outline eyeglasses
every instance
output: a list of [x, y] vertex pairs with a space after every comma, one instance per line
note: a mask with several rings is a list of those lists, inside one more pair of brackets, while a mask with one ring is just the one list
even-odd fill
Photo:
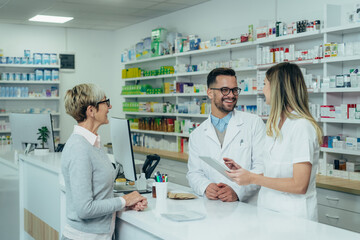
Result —
[[96, 105], [97, 106], [102, 103], [106, 103], [107, 107], [110, 107], [110, 99], [109, 98], [103, 101], [97, 102]]
[[232, 91], [233, 95], [238, 96], [240, 94], [241, 90], [241, 88], [237, 87], [233, 88], [223, 87], [221, 88], [209, 88], [212, 90], [220, 90], [224, 97], [225, 96], [226, 96], [230, 94], [230, 91]]

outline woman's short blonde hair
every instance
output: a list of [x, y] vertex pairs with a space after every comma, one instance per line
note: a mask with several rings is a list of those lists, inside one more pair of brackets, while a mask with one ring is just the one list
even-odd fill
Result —
[[73, 117], [78, 123], [82, 122], [86, 120], [86, 113], [88, 106], [93, 106], [98, 108], [97, 103], [101, 101], [105, 96], [104, 91], [100, 89], [97, 85], [91, 84], [80, 84], [68, 90], [67, 91], [64, 99], [65, 103], [65, 107], [66, 113]]

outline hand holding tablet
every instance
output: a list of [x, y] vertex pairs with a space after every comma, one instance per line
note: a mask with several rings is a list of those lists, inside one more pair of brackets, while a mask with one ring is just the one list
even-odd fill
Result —
[[224, 163], [220, 163], [220, 162], [210, 157], [206, 156], [199, 156], [203, 161], [212, 167], [221, 174], [225, 177], [231, 181], [233, 181], [226, 173], [226, 171], [230, 171], [230, 170]]

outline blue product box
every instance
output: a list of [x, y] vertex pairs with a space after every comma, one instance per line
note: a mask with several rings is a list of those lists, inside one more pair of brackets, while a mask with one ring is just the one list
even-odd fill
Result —
[[3, 62], [3, 57], [0, 57], [0, 64], [4, 63]]
[[52, 74], [51, 70], [47, 69], [45, 69], [44, 72], [44, 80], [47, 81], [51, 81], [52, 79]]
[[13, 64], [14, 62], [14, 57], [6, 57], [6, 63], [9, 64]]
[[33, 56], [33, 60], [34, 58], [33, 62], [34, 60], [33, 64], [40, 65], [38, 64], [42, 64], [42, 54], [40, 53], [34, 53]]
[[8, 76], [7, 73], [1, 73], [1, 80], [8, 80]]
[[45, 65], [50, 65], [50, 54], [49, 53], [45, 53], [43, 54], [42, 55], [42, 64]]
[[27, 64], [34, 64], [34, 58], [28, 58], [27, 60]]
[[20, 57], [14, 57], [14, 64], [20, 64]]
[[59, 81], [59, 71], [57, 69], [53, 69], [51, 72], [52, 77], [52, 81]]
[[7, 62], [7, 61], [6, 57], [1, 57], [1, 64], [6, 64]]
[[26, 80], [25, 81], [28, 80], [28, 74], [26, 73], [21, 73], [21, 80], [24, 80], [22, 81]]
[[7, 73], [7, 80], [14, 80], [14, 73]]
[[29, 58], [30, 56], [30, 50], [24, 50], [24, 56], [25, 58]]
[[44, 75], [42, 74], [44, 74], [42, 69], [36, 69], [35, 72], [35, 80], [39, 81], [44, 80]]
[[340, 136], [328, 136], [328, 148], [333, 148], [333, 140], [335, 139], [340, 140]]
[[34, 81], [35, 79], [35, 73], [29, 73], [28, 78], [29, 81]]
[[56, 65], [57, 63], [57, 54], [53, 53], [51, 53], [50, 56], [50, 64], [52, 65]]
[[16, 81], [20, 80], [21, 76], [20, 78], [21, 74], [19, 73], [14, 73], [14, 80], [18, 80]]
[[21, 57], [20, 60], [20, 64], [27, 64], [27, 58], [23, 57]]

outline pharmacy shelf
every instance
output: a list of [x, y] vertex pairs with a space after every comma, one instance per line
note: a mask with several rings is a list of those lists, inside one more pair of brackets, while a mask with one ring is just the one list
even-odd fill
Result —
[[4, 80], [0, 80], [0, 84], [22, 84], [41, 85], [48, 85], [46, 84], [53, 85], [59, 85], [60, 83], [60, 81], [34, 81], [18, 80], [8, 80], [10, 81]]
[[254, 48], [256, 47], [256, 43], [254, 42], [242, 42], [244, 43], [239, 43], [225, 46], [215, 47], [207, 49], [197, 50], [174, 54], [174, 56], [178, 57], [189, 56], [202, 55], [207, 54], [211, 54], [216, 52], [229, 50], [230, 51], [235, 49], [244, 48]]
[[341, 26], [332, 27], [326, 28], [322, 30], [323, 33], [340, 34], [344, 34], [355, 33], [360, 31], [360, 23], [356, 23], [352, 24], [349, 24]]
[[[1, 115], [0, 113], [0, 117], [9, 117], [10, 113], [2, 113]], [[52, 116], [60, 116], [60, 113], [51, 113]]]
[[164, 113], [146, 112], [123, 112], [124, 114], [131, 115], [149, 116], [157, 116], [178, 117], [191, 117], [202, 118], [206, 118], [209, 116], [206, 114], [194, 114], [176, 113]]
[[341, 56], [335, 57], [331, 57], [325, 58], [320, 61], [323, 63], [331, 63], [338, 62], [355, 61], [359, 61], [360, 59], [360, 55], [356, 55], [354, 56], [345, 56], [339, 57]]
[[327, 148], [321, 147], [321, 151], [323, 152], [330, 153], [335, 153], [340, 154], [351, 155], [360, 156], [360, 151], [344, 149]]
[[360, 92], [360, 88], [327, 88], [323, 89], [320, 89], [321, 92], [326, 93], [336, 93], [353, 92]]
[[176, 116], [181, 117], [185, 117], [200, 118], [207, 118], [210, 116], [207, 114], [191, 114], [181, 113], [177, 113]]
[[150, 80], [155, 79], [172, 78], [176, 77], [176, 75], [174, 74], [166, 74], [168, 75], [164, 75], [150, 76], [142, 77], [132, 78], [128, 78], [122, 79], [126, 82], [129, 81]]
[[[173, 93], [169, 94], [149, 94], [125, 95], [120, 95], [123, 97], [127, 99], [134, 98], [151, 98], [170, 97], [206, 97], [207, 95], [207, 93]], [[262, 94], [262, 92], [241, 92], [239, 96], [239, 97], [244, 96], [255, 96], [259, 94]]]
[[11, 133], [11, 130], [2, 130], [1, 129], [0, 134], [3, 133]]
[[360, 119], [356, 119], [352, 120], [348, 119], [341, 119], [325, 118], [321, 118], [317, 121], [321, 122], [330, 123], [334, 123], [351, 124], [360, 124]]
[[136, 60], [127, 62], [123, 62], [122, 64], [127, 65], [131, 65], [140, 63], [156, 61], [160, 61], [165, 59], [174, 58], [175, 58], [175, 55], [165, 55], [163, 56], [155, 57], [151, 57], [147, 59]]
[[170, 132], [153, 131], [147, 130], [133, 129], [129, 129], [132, 131], [130, 132], [141, 133], [148, 134], [161, 135], [168, 136], [185, 137], [189, 137], [189, 134], [180, 133]]
[[312, 40], [313, 39], [322, 38], [323, 36], [320, 30], [313, 30], [315, 31], [311, 31], [302, 33], [288, 35], [284, 36], [269, 38], [261, 38], [255, 41], [255, 44], [265, 45], [270, 44], [277, 43], [275, 44], [282, 43], [280, 44], [287, 43], [293, 43], [296, 41]]
[[136, 153], [147, 155], [152, 154], [157, 154], [162, 158], [177, 160], [179, 161], [186, 162], [188, 161], [188, 154], [184, 153], [168, 151], [164, 150], [156, 149], [151, 149], [143, 147], [135, 146], [133, 146], [133, 151]]
[[0, 64], [0, 67], [4, 67], [19, 68], [49, 68], [51, 69], [56, 68], [60, 68], [60, 65], [48, 65], [32, 64]]
[[[125, 82], [136, 81], [148, 80], [157, 79], [174, 78], [177, 77], [187, 77], [191, 76], [208, 75], [210, 71], [210, 70], [206, 71], [202, 71], [190, 72], [186, 72], [173, 74], [163, 75], [151, 76], [132, 78], [127, 78], [123, 79]], [[233, 70], [237, 72], [256, 71], [257, 69], [257, 67], [243, 67], [241, 68], [237, 68]]]
[[295, 34], [277, 37], [273, 38], [269, 38], [259, 39], [255, 41], [251, 42], [246, 42], [229, 45], [225, 46], [215, 47], [208, 49], [197, 50], [180, 53], [173, 54], [150, 58], [148, 59], [136, 60], [123, 63], [123, 64], [128, 65], [147, 62], [152, 61], [157, 61], [165, 59], [173, 58], [177, 57], [190, 56], [198, 55], [209, 54], [215, 53], [220, 51], [233, 50], [241, 48], [254, 48], [258, 45], [279, 42], [283, 43], [286, 42], [293, 42], [299, 40], [299, 41], [315, 39], [323, 36], [322, 35], [320, 30], [316, 30], [314, 31]]
[[48, 100], [46, 101], [60, 100], [60, 97], [0, 97], [0, 100], [17, 100], [22, 101], [27, 100], [25, 101], [30, 100]]
[[199, 97], [206, 96], [208, 95], [205, 93], [189, 93], [191, 94], [185, 93], [172, 93], [168, 94], [151, 94], [133, 95], [121, 95], [122, 97], [127, 98], [152, 98], [169, 97], [194, 97], [201, 96]]
[[[315, 59], [309, 59], [311, 60], [294, 61], [290, 61], [288, 62], [296, 64], [300, 66], [309, 65], [318, 64], [323, 63], [319, 60]], [[257, 69], [267, 69], [272, 67], [273, 66], [277, 65], [279, 63], [270, 63], [272, 64], [267, 64], [257, 65]]]

